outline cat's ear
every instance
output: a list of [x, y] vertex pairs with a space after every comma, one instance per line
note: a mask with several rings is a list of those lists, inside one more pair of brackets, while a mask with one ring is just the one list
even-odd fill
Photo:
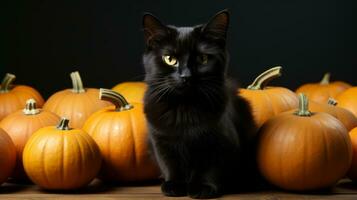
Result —
[[214, 16], [211, 18], [209, 22], [204, 25], [202, 29], [203, 33], [214, 39], [226, 40], [226, 37], [229, 24], [229, 13], [227, 9], [219, 12]]
[[161, 23], [156, 17], [149, 13], [145, 13], [143, 17], [143, 27], [145, 40], [147, 44], [150, 44], [150, 41], [157, 36], [164, 35], [167, 31], [167, 30], [166, 26]]

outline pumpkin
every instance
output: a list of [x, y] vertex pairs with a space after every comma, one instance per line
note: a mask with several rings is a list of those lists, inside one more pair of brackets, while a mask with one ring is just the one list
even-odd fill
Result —
[[298, 99], [295, 93], [286, 88], [282, 87], [268, 87], [266, 86], [271, 80], [281, 76], [282, 67], [278, 66], [270, 69], [264, 72], [257, 77], [251, 85], [249, 85], [247, 89], [240, 89], [239, 92], [241, 96], [247, 100], [250, 104], [252, 108], [253, 114], [256, 124], [258, 128], [262, 126], [265, 121], [274, 116], [282, 112], [290, 110], [298, 107]]
[[338, 95], [336, 99], [338, 102], [338, 106], [346, 109], [353, 113], [357, 118], [357, 87], [353, 87], [351, 88], [350, 88]]
[[42, 97], [39, 92], [37, 92], [34, 88], [24, 85], [12, 85], [16, 77], [15, 75], [7, 73], [2, 81], [2, 82], [0, 86], [0, 120], [2, 119], [9, 114], [23, 108], [25, 104], [27, 99], [33, 98], [37, 101], [39, 106], [43, 105], [44, 101]]
[[351, 130], [349, 134], [351, 139], [353, 152], [353, 157], [351, 166], [347, 174], [348, 177], [352, 180], [357, 181], [357, 128], [353, 128], [355, 129]]
[[98, 99], [99, 90], [92, 88], [84, 88], [79, 72], [72, 72], [71, 76], [73, 87], [73, 89], [68, 89], [60, 91], [54, 94], [48, 99], [43, 108], [43, 109], [54, 113], [60, 116], [70, 119], [70, 126], [74, 128], [82, 128], [83, 124], [88, 117], [93, 113], [98, 110], [112, 104]]
[[43, 127], [48, 126], [56, 125], [59, 120], [58, 116], [50, 112], [44, 111], [38, 108], [37, 108], [35, 99], [29, 99], [26, 103], [25, 109], [16, 112], [9, 115], [3, 119], [0, 123], [0, 127], [4, 129], [8, 133], [15, 145], [17, 153], [17, 157], [16, 166], [12, 176], [16, 180], [28, 180], [23, 168], [22, 159], [22, 153], [25, 145], [28, 139], [34, 132]]
[[325, 104], [315, 103], [317, 102], [310, 101], [310, 110], [313, 112], [324, 112], [329, 114], [333, 116], [339, 120], [346, 128], [349, 131], [356, 127], [357, 127], [357, 118], [349, 111], [343, 108], [335, 106], [338, 104], [337, 101], [332, 98], [330, 98]]
[[23, 156], [23, 162], [24, 168], [30, 179], [39, 186], [45, 189], [61, 190], [82, 188], [92, 181], [100, 170], [101, 162], [101, 158], [99, 148], [93, 139], [84, 131], [80, 129], [73, 129], [68, 126], [70, 120], [62, 118], [58, 126], [50, 126], [42, 128], [35, 132], [30, 138], [24, 149]]
[[113, 182], [118, 181], [130, 182], [135, 181], [141, 181], [158, 178], [159, 172], [157, 166], [152, 160], [148, 153], [148, 147], [147, 143], [148, 137], [145, 114], [143, 112], [143, 105], [139, 103], [135, 103], [129, 104], [123, 96], [113, 91], [105, 89], [100, 89], [100, 98], [112, 102], [115, 106], [108, 107], [93, 114], [85, 123], [83, 129], [89, 133], [99, 146], [103, 159], [103, 166], [100, 175], [102, 179]]
[[326, 113], [311, 113], [308, 108], [308, 101], [306, 95], [300, 94], [299, 109], [295, 112], [285, 112], [267, 121], [260, 130], [260, 135], [257, 152], [257, 160], [258, 166], [263, 176], [271, 183], [284, 189], [299, 191], [318, 189], [324, 188], [332, 186], [340, 179], [344, 177], [351, 164], [352, 154], [351, 142], [347, 130], [339, 120], [332, 116]]
[[8, 178], [11, 174], [15, 166], [16, 162], [16, 150], [14, 145], [11, 139], [4, 130], [0, 128], [0, 185], [8, 179]]
[[127, 101], [131, 103], [143, 103], [143, 100], [145, 92], [147, 88], [147, 84], [143, 82], [123, 82], [125, 83], [120, 83], [111, 89], [119, 93], [126, 98]]
[[303, 93], [307, 95], [309, 99], [319, 103], [323, 104], [327, 102], [329, 98], [335, 98], [341, 93], [352, 86], [347, 83], [340, 81], [330, 82], [330, 73], [326, 73], [323, 78], [319, 83], [311, 83], [305, 84], [299, 87], [296, 91], [296, 93]]

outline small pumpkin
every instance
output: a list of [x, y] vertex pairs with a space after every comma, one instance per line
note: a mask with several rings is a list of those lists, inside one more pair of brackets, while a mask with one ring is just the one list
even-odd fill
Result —
[[6, 181], [13, 171], [14, 168], [16, 163], [16, 150], [14, 145], [11, 139], [4, 130], [0, 128], [0, 185], [4, 182]]
[[332, 186], [340, 179], [344, 177], [350, 166], [352, 158], [352, 152], [351, 141], [349, 137], [348, 132], [341, 122], [334, 117], [326, 113], [311, 113], [308, 108], [308, 98], [304, 95], [300, 93], [299, 109], [295, 112], [285, 112], [267, 121], [260, 130], [260, 136], [258, 144], [257, 155], [258, 166], [263, 176], [271, 183], [284, 189], [299, 191], [318, 189], [324, 188]]
[[338, 102], [338, 106], [346, 109], [353, 113], [357, 118], [357, 87], [353, 87], [351, 88], [350, 88], [338, 95], [336, 99]]
[[74, 128], [82, 128], [85, 121], [91, 114], [98, 110], [107, 106], [112, 105], [108, 102], [104, 101], [98, 99], [99, 90], [92, 88], [84, 88], [79, 72], [72, 72], [70, 76], [71, 76], [73, 87], [73, 89], [68, 89], [60, 91], [54, 94], [48, 99], [43, 108], [43, 109], [54, 113], [60, 116], [70, 119], [70, 126]]
[[325, 104], [328, 100], [330, 98], [335, 98], [341, 93], [352, 86], [350, 84], [340, 81], [330, 82], [330, 73], [326, 73], [323, 78], [319, 83], [311, 83], [305, 84], [299, 87], [296, 91], [296, 93], [302, 93], [306, 94], [309, 99], [318, 103], [320, 103]]
[[336, 106], [338, 105], [337, 101], [332, 98], [330, 98], [327, 102], [327, 104], [322, 104], [311, 101], [310, 102], [310, 110], [313, 112], [324, 112], [329, 114], [333, 116], [339, 120], [346, 127], [347, 131], [349, 131], [356, 127], [357, 127], [357, 118], [349, 111], [343, 108]]
[[7, 73], [2, 81], [2, 82], [0, 86], [0, 120], [2, 119], [9, 114], [23, 108], [25, 104], [27, 99], [33, 98], [37, 101], [39, 106], [41, 106], [44, 104], [44, 100], [38, 91], [37, 92], [34, 88], [24, 85], [14, 85], [12, 84], [14, 81], [16, 77], [15, 75]]
[[127, 182], [136, 181], [141, 181], [153, 179], [158, 179], [159, 171], [156, 165], [152, 160], [148, 153], [148, 147], [147, 143], [148, 137], [145, 114], [143, 112], [143, 105], [139, 103], [135, 103], [129, 104], [123, 96], [113, 91], [105, 89], [100, 89], [100, 98], [112, 102], [115, 106], [108, 107], [93, 114], [85, 123], [83, 129], [89, 133], [99, 146], [103, 159], [103, 166], [100, 174], [102, 179], [110, 181], [123, 181]]
[[122, 83], [121, 83], [112, 88], [112, 90], [117, 92], [119, 93], [126, 98], [127, 101], [131, 103], [143, 103], [143, 100], [145, 92], [147, 89], [147, 84], [143, 82], [124, 82]]
[[253, 111], [253, 115], [257, 126], [261, 127], [265, 121], [274, 116], [282, 112], [290, 110], [298, 107], [298, 99], [295, 93], [286, 88], [282, 87], [267, 87], [267, 85], [271, 80], [281, 76], [282, 67], [278, 66], [270, 69], [264, 72], [257, 77], [251, 85], [249, 85], [247, 89], [240, 89], [239, 94], [244, 98], [248, 100], [251, 106]]
[[99, 148], [93, 139], [84, 131], [80, 129], [73, 129], [69, 127], [69, 119], [62, 118], [58, 126], [51, 126], [42, 128], [35, 132], [30, 138], [24, 149], [23, 156], [23, 162], [24, 168], [30, 179], [39, 186], [45, 189], [60, 190], [75, 189], [83, 187], [90, 183], [95, 177], [100, 169], [101, 163], [101, 158]]
[[356, 181], [357, 181], [357, 128], [353, 128], [355, 129], [351, 130], [349, 134], [351, 139], [353, 152], [353, 157], [351, 166], [347, 174], [347, 175], [351, 180]]
[[16, 112], [9, 115], [3, 119], [0, 123], [0, 127], [4, 129], [8, 134], [11, 138], [15, 145], [17, 153], [17, 157], [16, 166], [14, 171], [11, 177], [17, 180], [26, 180], [28, 179], [24, 171], [22, 161], [22, 155], [24, 147], [28, 139], [34, 132], [43, 127], [48, 126], [56, 125], [59, 120], [58, 116], [50, 112], [37, 108], [36, 101], [32, 99], [27, 100], [25, 109]]

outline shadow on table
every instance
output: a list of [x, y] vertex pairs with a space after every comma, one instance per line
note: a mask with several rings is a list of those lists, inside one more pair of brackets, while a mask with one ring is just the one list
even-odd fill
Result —
[[157, 181], [149, 181], [132, 183], [128, 183], [104, 182], [96, 178], [93, 182], [84, 188], [72, 190], [47, 190], [39, 188], [37, 190], [44, 193], [55, 194], [69, 194], [73, 195], [78, 194], [95, 194], [108, 193], [108, 192], [116, 190], [117, 191], [121, 189], [121, 187], [133, 187], [138, 186], [136, 187], [149, 186], [157, 185], [160, 183]]
[[9, 179], [8, 181], [0, 186], [0, 194], [5, 194], [18, 193], [18, 192], [26, 190], [34, 186], [32, 182], [30, 181], [21, 181], [16, 182], [13, 180]]
[[3, 184], [5, 185], [0, 186], [0, 194], [10, 194], [19, 192], [25, 190], [29, 188], [29, 186], [23, 185], [7, 184]]

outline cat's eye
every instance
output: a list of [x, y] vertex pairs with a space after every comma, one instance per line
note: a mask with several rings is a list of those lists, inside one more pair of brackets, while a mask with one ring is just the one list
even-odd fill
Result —
[[178, 61], [176, 57], [169, 55], [166, 55], [162, 56], [163, 61], [168, 65], [170, 66], [177, 67], [178, 67]]
[[203, 55], [199, 55], [197, 58], [197, 59], [199, 63], [204, 65], [208, 63], [208, 56], [205, 54], [201, 54]]

